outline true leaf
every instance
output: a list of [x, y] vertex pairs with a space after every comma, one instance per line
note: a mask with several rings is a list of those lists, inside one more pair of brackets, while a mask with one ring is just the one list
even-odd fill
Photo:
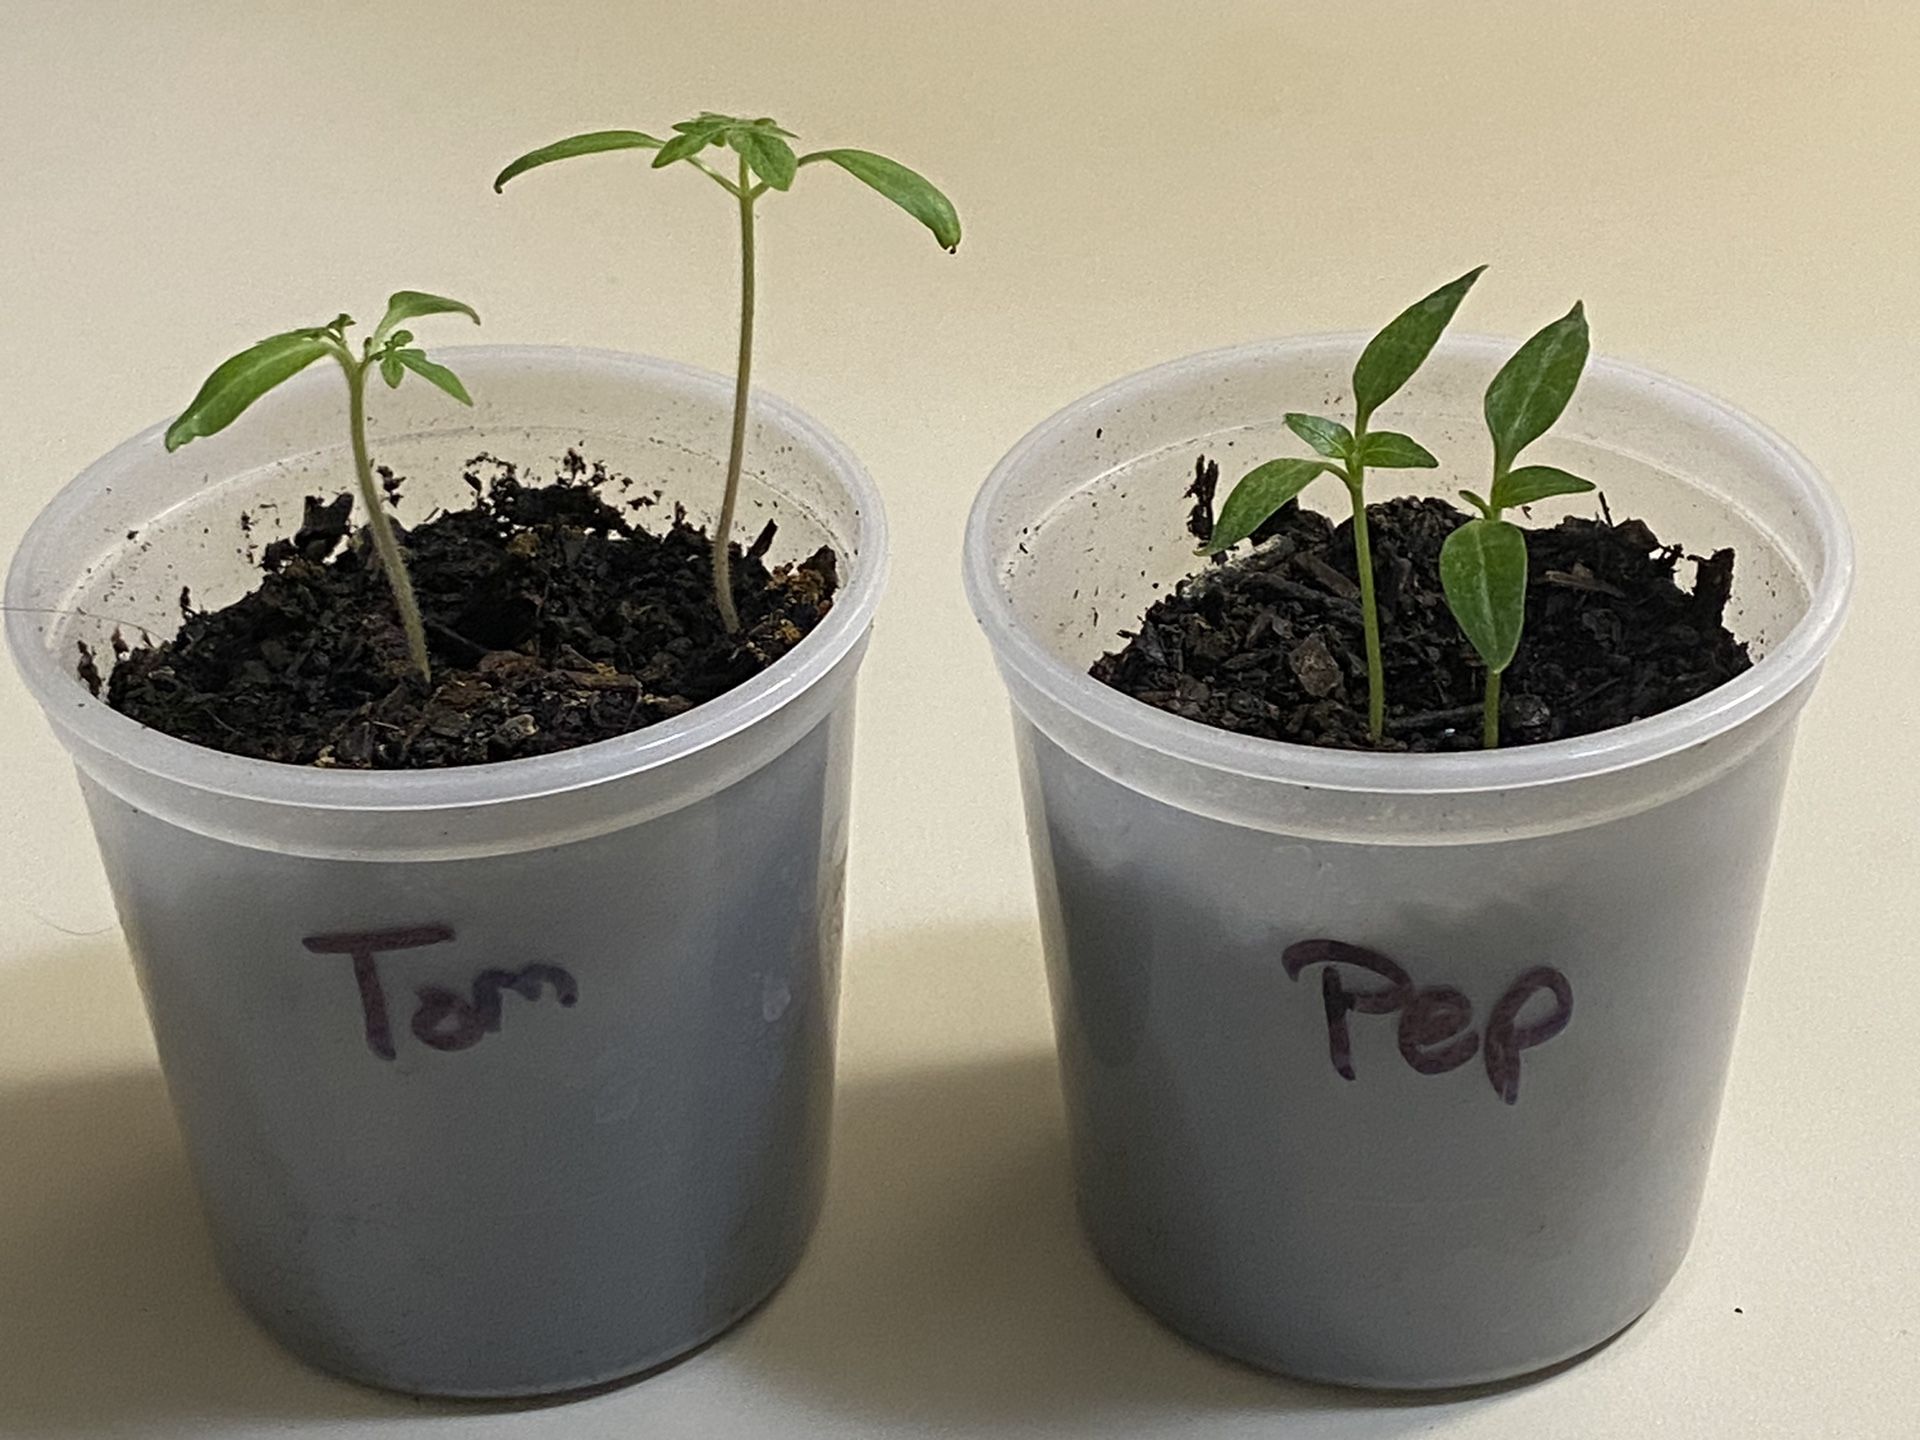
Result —
[[183, 413], [170, 426], [163, 439], [169, 453], [192, 440], [222, 431], [265, 393], [324, 356], [335, 353], [332, 344], [310, 332], [293, 332], [271, 337], [228, 359], [213, 371]]
[[1294, 498], [1321, 473], [1339, 473], [1338, 468], [1323, 460], [1283, 458], [1261, 464], [1242, 478], [1222, 507], [1204, 553], [1217, 554], [1244, 540], [1288, 501]]
[[463, 384], [450, 369], [431, 360], [419, 349], [402, 349], [390, 353], [398, 363], [429, 381], [462, 404], [471, 406], [473, 402]]
[[797, 163], [832, 162], [867, 184], [925, 225], [943, 248], [953, 252], [961, 241], [961, 225], [953, 205], [937, 187], [913, 170], [886, 157], [859, 149], [837, 149], [811, 152]]
[[1440, 559], [1440, 575], [1447, 603], [1461, 629], [1491, 672], [1503, 672], [1514, 658], [1524, 624], [1527, 571], [1527, 551], [1523, 532], [1509, 522], [1495, 519], [1473, 519], [1458, 527], [1443, 543]]
[[1407, 435], [1390, 430], [1367, 433], [1362, 443], [1360, 458], [1364, 465], [1375, 468], [1389, 469], [1410, 468], [1437, 468], [1439, 463], [1436, 457]]
[[1492, 519], [1492, 509], [1487, 500], [1474, 491], [1462, 489], [1458, 493], [1472, 504], [1485, 516]]
[[797, 166], [796, 156], [786, 140], [768, 128], [742, 128], [729, 133], [728, 142], [735, 151], [744, 157], [755, 174], [774, 190], [787, 191], [792, 184]]
[[403, 377], [403, 367], [398, 350], [389, 348], [380, 358], [380, 372], [389, 388], [397, 388]]
[[1342, 423], [1323, 417], [1295, 412], [1284, 415], [1284, 424], [1321, 455], [1337, 459], [1344, 459], [1352, 452], [1353, 433]]
[[751, 123], [738, 117], [706, 112], [696, 120], [674, 128], [680, 132], [680, 138], [690, 140], [698, 139], [708, 145], [716, 145], [726, 142], [734, 132], [752, 128]]
[[715, 125], [709, 128], [682, 132], [660, 146], [652, 161], [652, 168], [661, 168], [696, 155], [710, 144], [717, 142], [724, 125]]
[[480, 318], [472, 306], [454, 299], [418, 291], [402, 290], [391, 295], [386, 313], [375, 332], [376, 343], [399, 325], [407, 320], [430, 315], [448, 313], [464, 314], [476, 323], [480, 323]]
[[1354, 368], [1353, 383], [1358, 425], [1363, 426], [1374, 411], [1408, 382], [1430, 353], [1469, 290], [1486, 267], [1482, 265], [1453, 280], [1404, 310], [1369, 341]]
[[512, 162], [500, 172], [492, 185], [498, 193], [508, 181], [529, 170], [557, 161], [580, 156], [627, 149], [660, 149], [664, 142], [642, 132], [627, 130], [609, 130], [579, 134], [526, 153]]
[[1596, 488], [1593, 483], [1564, 470], [1549, 465], [1529, 465], [1514, 469], [1498, 478], [1492, 490], [1491, 500], [1495, 508], [1504, 509], [1529, 505], [1545, 498], [1590, 492]]
[[1543, 434], [1561, 416], [1571, 398], [1588, 357], [1590, 340], [1582, 305], [1577, 301], [1567, 315], [1553, 322], [1528, 339], [1498, 372], [1485, 394], [1485, 417], [1494, 442], [1494, 474], [1504, 474], [1522, 449]]

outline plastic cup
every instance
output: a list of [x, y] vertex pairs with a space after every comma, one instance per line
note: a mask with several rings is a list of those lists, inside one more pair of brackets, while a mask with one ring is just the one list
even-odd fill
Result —
[[[763, 393], [755, 398], [740, 533], [779, 521], [772, 562], [835, 546], [844, 585], [829, 616], [794, 652], [731, 693], [640, 732], [551, 756], [445, 771], [367, 773], [285, 766], [214, 753], [142, 727], [90, 696], [74, 674], [79, 642], [107, 657], [114, 628], [172, 633], [183, 583], [208, 608], [233, 600], [258, 578], [245, 552], [297, 527], [303, 495], [351, 487], [340, 376], [315, 366], [221, 435], [166, 455], [157, 425], [105, 456], [62, 491], [27, 533], [7, 580], [7, 634], [20, 669], [77, 766], [224, 1275], [247, 1306], [289, 1348], [321, 1367], [396, 1390], [472, 1396], [534, 1394], [596, 1383], [656, 1366], [715, 1335], [760, 1303], [796, 1264], [821, 1200], [832, 1077], [855, 679], [886, 570], [881, 502], [858, 460], [813, 420]], [[608, 496], [708, 516], [720, 498], [732, 381], [665, 361], [579, 350], [478, 346], [448, 354], [478, 403], [469, 411], [422, 384], [376, 394], [371, 421], [374, 456], [406, 477], [402, 520], [471, 499], [461, 473], [483, 451], [547, 474], [570, 447], [634, 479]]]
[[[1528, 455], [1595, 479], [1617, 517], [1642, 516], [1667, 543], [1739, 550], [1729, 624], [1760, 657], [1749, 673], [1668, 713], [1589, 737], [1491, 753], [1407, 755], [1342, 752], [1235, 736], [1149, 708], [1088, 678], [1086, 667], [1196, 562], [1183, 524], [1196, 454], [1219, 458], [1224, 487], [1259, 460], [1298, 451], [1280, 411], [1345, 407], [1358, 335], [1261, 344], [1176, 360], [1074, 402], [1021, 440], [989, 477], [968, 521], [965, 584], [1011, 695], [1081, 1213], [1093, 1246], [1121, 1286], [1186, 1337], [1259, 1366], [1343, 1384], [1425, 1388], [1510, 1377], [1585, 1352], [1650, 1306], [1681, 1262], [1697, 1218], [1797, 717], [1842, 622], [1850, 582], [1851, 542], [1831, 493], [1805, 460], [1757, 423], [1693, 390], [1627, 365], [1595, 360], [1568, 415]], [[1379, 420], [1415, 435], [1455, 468], [1425, 478], [1432, 494], [1487, 472], [1481, 394], [1510, 344], [1450, 338]], [[1397, 471], [1374, 478], [1372, 498], [1411, 488]]]

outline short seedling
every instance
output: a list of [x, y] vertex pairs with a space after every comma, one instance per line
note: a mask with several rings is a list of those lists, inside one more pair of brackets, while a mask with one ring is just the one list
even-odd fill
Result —
[[1489, 750], [1498, 746], [1501, 676], [1514, 659], [1524, 626], [1528, 560], [1524, 532], [1501, 517], [1504, 511], [1555, 496], [1589, 492], [1593, 483], [1550, 465], [1513, 466], [1521, 451], [1553, 426], [1571, 400], [1590, 351], [1589, 333], [1582, 306], [1577, 302], [1569, 313], [1532, 336], [1498, 372], [1485, 394], [1484, 411], [1494, 448], [1491, 485], [1486, 497], [1463, 489], [1462, 496], [1480, 512], [1449, 535], [1442, 548], [1439, 573], [1450, 610], [1487, 668], [1482, 741]]
[[323, 357], [330, 356], [339, 362], [347, 382], [350, 443], [360, 495], [368, 514], [376, 554], [393, 590], [412, 664], [428, 683], [432, 677], [424, 626], [404, 558], [372, 474], [366, 437], [365, 394], [367, 372], [376, 367], [390, 387], [397, 387], [408, 370], [417, 374], [465, 405], [473, 402], [455, 373], [412, 346], [413, 333], [397, 327], [410, 320], [441, 313], [462, 313], [479, 324], [477, 312], [462, 302], [414, 290], [393, 293], [383, 320], [355, 355], [344, 333], [355, 322], [343, 313], [326, 325], [275, 334], [227, 360], [212, 373], [180, 417], [167, 430], [164, 441], [167, 451], [223, 430], [264, 394]]
[[[503, 169], [493, 183], [496, 192], [525, 171], [560, 160], [617, 150], [641, 149], [655, 151], [652, 168], [659, 169], [684, 160], [733, 196], [738, 205], [742, 266], [739, 341], [729, 456], [721, 508], [711, 543], [715, 602], [728, 633], [737, 633], [741, 627], [732, 591], [730, 543], [744, 458], [755, 310], [755, 205], [768, 190], [788, 191], [800, 168], [823, 161], [837, 165], [885, 196], [927, 227], [941, 246], [953, 252], [962, 237], [957, 213], [944, 194], [918, 173], [884, 156], [857, 149], [829, 149], [797, 155], [788, 142], [796, 137], [767, 117], [752, 119], [709, 112], [674, 125], [672, 138], [663, 140], [639, 131], [615, 130], [574, 135], [523, 155]], [[708, 164], [702, 153], [710, 147], [730, 149], [737, 159], [733, 177]]]
[[1367, 468], [1435, 468], [1439, 461], [1408, 435], [1386, 430], [1370, 431], [1367, 426], [1374, 412], [1405, 385], [1429, 355], [1464, 298], [1485, 267], [1481, 265], [1410, 306], [1374, 336], [1362, 352], [1352, 374], [1355, 420], [1352, 428], [1329, 418], [1299, 413], [1286, 413], [1284, 423], [1324, 459], [1283, 458], [1265, 462], [1243, 476], [1223, 506], [1204, 553], [1217, 554], [1244, 540], [1323, 472], [1341, 479], [1348, 490], [1368, 675], [1368, 730], [1376, 743], [1384, 733], [1386, 695], [1378, 613], [1364, 488]]

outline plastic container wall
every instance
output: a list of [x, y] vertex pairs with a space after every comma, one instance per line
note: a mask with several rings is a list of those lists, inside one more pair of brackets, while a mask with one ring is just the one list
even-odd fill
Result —
[[[315, 366], [221, 435], [166, 456], [156, 427], [108, 455], [62, 492], [27, 535], [7, 581], [15, 658], [77, 764], [224, 1273], [246, 1304], [291, 1348], [324, 1367], [395, 1389], [471, 1395], [535, 1393], [594, 1383], [657, 1365], [718, 1332], [765, 1297], [796, 1263], [820, 1201], [831, 1090], [855, 676], [884, 576], [886, 535], [876, 493], [856, 459], [818, 425], [776, 400], [756, 398], [740, 532], [779, 522], [770, 564], [835, 547], [844, 588], [817, 632], [766, 672], [714, 702], [632, 735], [535, 760], [433, 772], [343, 772], [276, 765], [212, 753], [140, 727], [90, 696], [73, 673], [80, 642], [107, 656], [113, 630], [172, 633], [183, 583], [205, 608], [233, 600], [258, 578], [249, 554], [298, 526], [303, 495], [350, 488], [340, 376]], [[666, 522], [676, 503], [705, 520], [720, 499], [732, 382], [665, 362], [597, 352], [478, 347], [446, 353], [478, 402], [470, 412], [421, 384], [377, 393], [370, 408], [374, 459], [405, 476], [402, 522], [470, 498], [463, 474], [495, 455], [545, 477], [571, 448], [612, 468], [606, 496]]]
[[[1418, 1387], [1475, 1382], [1523, 1372], [1582, 1352], [1626, 1325], [1652, 1302], [1685, 1255], [1704, 1182], [1798, 712], [1841, 623], [1851, 574], [1850, 541], [1828, 491], [1804, 460], [1761, 427], [1696, 392], [1628, 366], [1596, 360], [1566, 418], [1528, 456], [1593, 478], [1617, 517], [1636, 515], [1695, 554], [1732, 544], [1739, 552], [1729, 623], [1759, 658], [1740, 679], [1667, 714], [1587, 738], [1485, 754], [1415, 756], [1331, 751], [1235, 736], [1162, 713], [1096, 683], [1084, 671], [1166, 589], [1199, 566], [1183, 526], [1196, 455], [1220, 459], [1222, 493], [1255, 462], [1299, 451], [1280, 411], [1348, 408], [1347, 377], [1364, 337], [1335, 336], [1260, 345], [1186, 359], [1125, 380], [1063, 410], [1022, 441], [989, 478], [968, 524], [966, 585], [1011, 695], [1082, 1212], [1094, 1245], [1119, 1282], [1181, 1332], [1252, 1363], [1337, 1382]], [[1426, 494], [1474, 484], [1489, 462], [1479, 397], [1510, 345], [1452, 338], [1379, 417], [1443, 457]], [[1374, 477], [1372, 498], [1416, 488], [1398, 471]], [[1334, 486], [1307, 501], [1345, 505]]]

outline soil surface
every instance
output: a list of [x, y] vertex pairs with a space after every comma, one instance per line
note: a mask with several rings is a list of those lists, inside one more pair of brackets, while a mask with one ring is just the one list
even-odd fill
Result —
[[[1350, 520], [1339, 522], [1290, 502], [1253, 536], [1253, 553], [1195, 575], [1151, 607], [1124, 647], [1094, 663], [1092, 676], [1157, 708], [1230, 731], [1316, 746], [1404, 751], [1479, 749], [1484, 670], [1447, 608], [1437, 571], [1441, 544], [1467, 516], [1441, 500], [1398, 498], [1368, 507], [1381, 623], [1388, 706], [1385, 738], [1376, 746], [1368, 737], [1366, 669]], [[1735, 565], [1731, 549], [1695, 558], [1662, 543], [1643, 522], [1566, 518], [1551, 527], [1526, 529], [1529, 569], [1526, 625], [1519, 650], [1502, 683], [1502, 744], [1525, 744], [1585, 735], [1659, 713], [1718, 687], [1751, 666], [1750, 654], [1722, 623]], [[1211, 536], [1218, 468], [1202, 459], [1188, 495], [1194, 502], [1187, 526], [1198, 539]]]
[[[299, 532], [264, 549], [260, 587], [225, 609], [200, 613], [182, 592], [183, 624], [171, 641], [134, 648], [115, 635], [116, 659], [103, 687], [110, 705], [146, 725], [218, 751], [287, 763], [365, 769], [427, 768], [495, 762], [556, 752], [628, 733], [690, 709], [752, 678], [798, 643], [829, 610], [837, 584], [835, 555], [824, 548], [798, 565], [767, 568], [762, 559], [774, 537], [771, 522], [744, 552], [736, 545], [733, 584], [743, 632], [727, 635], [711, 594], [709, 538], [677, 512], [663, 531], [648, 531], [628, 516], [656, 504], [657, 494], [609, 503], [635, 484], [570, 453], [554, 483], [525, 484], [507, 463], [479, 456], [464, 473], [475, 503], [400, 532], [427, 627], [434, 673], [431, 687], [412, 668], [392, 595], [365, 531], [352, 526], [353, 496], [309, 497]], [[78, 672], [100, 694], [98, 660], [83, 651]], [[389, 503], [398, 502], [404, 482], [382, 471]]]

